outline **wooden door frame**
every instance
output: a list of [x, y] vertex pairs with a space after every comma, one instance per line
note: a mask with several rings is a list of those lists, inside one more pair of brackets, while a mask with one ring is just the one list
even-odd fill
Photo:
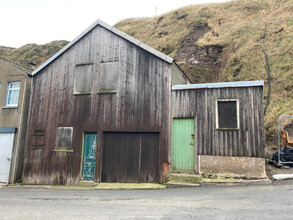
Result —
[[[83, 181], [87, 181], [83, 179], [83, 172], [84, 156], [84, 151], [85, 143], [84, 145], [85, 138], [85, 134], [96, 134], [97, 139], [96, 150], [96, 160], [97, 158], [98, 141], [98, 132], [94, 131], [86, 132], [87, 131], [83, 132], [82, 137], [82, 150], [81, 154], [80, 171], [80, 180]], [[97, 162], [95, 159], [95, 170], [94, 177], [93, 181], [95, 182], [96, 178], [96, 172], [97, 174], [96, 166]]]
[[199, 168], [198, 153], [198, 148], [196, 143], [197, 137], [197, 129], [196, 124], [197, 126], [196, 120], [197, 122], [197, 117], [195, 116], [193, 117], [174, 117], [172, 118], [171, 129], [171, 147], [172, 145], [171, 154], [171, 168], [173, 171], [173, 149], [174, 145], [173, 141], [174, 133], [174, 119], [193, 119], [194, 121], [194, 160], [195, 158], [194, 167], [194, 172], [197, 173], [199, 172]]

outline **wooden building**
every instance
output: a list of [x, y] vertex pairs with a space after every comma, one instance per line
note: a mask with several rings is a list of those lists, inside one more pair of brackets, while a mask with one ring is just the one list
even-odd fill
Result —
[[227, 173], [249, 177], [257, 178], [265, 178], [265, 155], [263, 103], [263, 81], [248, 81], [246, 82], [212, 83], [204, 84], [176, 85], [172, 87], [172, 96], [173, 140], [172, 163], [172, 170], [187, 171], [193, 171], [196, 173]]
[[10, 183], [21, 182], [23, 165], [25, 142], [27, 127], [28, 114], [30, 90], [31, 80], [29, 71], [25, 70], [18, 65], [4, 59], [0, 59], [0, 132], [0, 182]]
[[97, 182], [159, 182], [164, 180], [164, 165], [170, 164], [171, 128], [171, 85], [191, 83], [190, 81], [171, 58], [153, 49], [120, 31], [98, 20], [75, 39], [36, 70], [33, 74], [33, 90], [31, 101], [30, 115], [23, 175], [24, 183], [39, 184], [64, 184], [77, 185], [82, 180], [89, 180]]

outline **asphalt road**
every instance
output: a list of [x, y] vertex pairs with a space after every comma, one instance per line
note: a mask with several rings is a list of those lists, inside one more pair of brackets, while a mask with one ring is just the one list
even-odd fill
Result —
[[216, 219], [293, 219], [293, 185], [289, 184], [283, 185], [229, 186], [204, 186], [192, 188], [173, 188], [153, 190], [80, 190], [48, 189], [33, 187], [18, 187], [0, 188], [0, 219], [111, 219]]

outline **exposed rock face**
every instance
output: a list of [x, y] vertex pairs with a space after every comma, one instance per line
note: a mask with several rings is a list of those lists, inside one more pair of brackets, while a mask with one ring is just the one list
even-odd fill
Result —
[[202, 24], [198, 26], [194, 26], [193, 32], [191, 32], [188, 38], [182, 41], [180, 49], [175, 57], [175, 60], [189, 76], [193, 79], [194, 83], [201, 83], [212, 82], [219, 77], [222, 61], [221, 63], [222, 57], [223, 47], [218, 45], [205, 46], [201, 47], [197, 46], [195, 43], [207, 33], [211, 30], [207, 24]]

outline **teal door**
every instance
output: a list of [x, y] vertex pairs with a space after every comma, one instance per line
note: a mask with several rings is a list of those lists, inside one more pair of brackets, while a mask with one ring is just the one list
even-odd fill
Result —
[[173, 141], [172, 162], [172, 166], [174, 170], [181, 170], [192, 171], [194, 170], [195, 160], [194, 139], [194, 119], [173, 119]]
[[96, 152], [97, 138], [97, 134], [93, 133], [85, 133], [84, 136], [84, 145], [83, 158], [82, 175], [82, 179], [85, 180], [92, 181], [94, 180], [95, 170]]

